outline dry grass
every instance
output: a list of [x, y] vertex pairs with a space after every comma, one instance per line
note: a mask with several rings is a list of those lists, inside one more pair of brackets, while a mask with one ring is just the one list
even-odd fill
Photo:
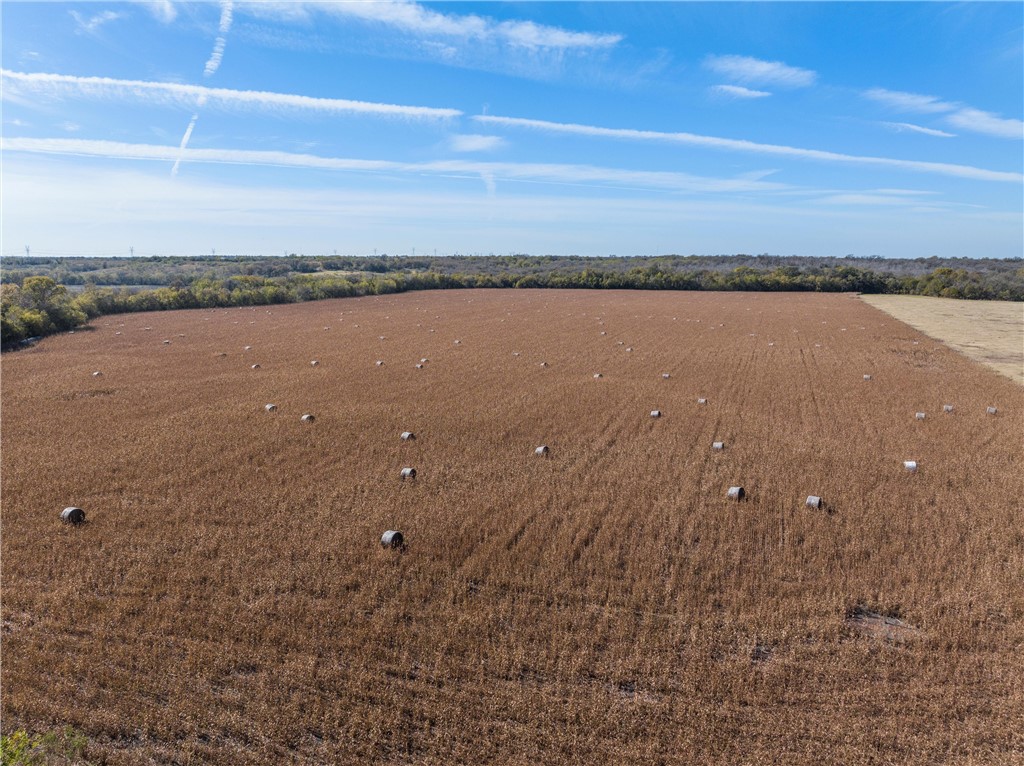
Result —
[[972, 359], [979, 361], [1018, 382], [1024, 384], [1024, 304], [1002, 301], [971, 301], [920, 296], [862, 295], [863, 300], [935, 339], [941, 340]]
[[[1021, 388], [849, 296], [631, 292], [461, 291], [412, 294], [250, 310], [180, 312], [103, 318], [95, 331], [46, 339], [35, 349], [3, 357], [3, 727], [40, 731], [71, 724], [90, 736], [89, 758], [109, 763], [828, 764], [1019, 763], [1024, 751], [1024, 481]], [[76, 528], [59, 525], [58, 512], [71, 503], [85, 508], [89, 522]], [[380, 534], [402, 529], [406, 552], [381, 549]], [[723, 498], [734, 483], [750, 493], [742, 504]], [[827, 512], [804, 507], [809, 493], [825, 498]], [[414, 483], [398, 480], [407, 464], [419, 472]], [[920, 461], [916, 475], [903, 471], [903, 459]]]

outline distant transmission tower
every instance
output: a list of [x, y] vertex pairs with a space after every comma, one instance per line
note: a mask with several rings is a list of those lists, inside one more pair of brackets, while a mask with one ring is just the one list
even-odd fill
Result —
[[134, 255], [134, 246], [130, 246], [130, 256], [133, 257]]

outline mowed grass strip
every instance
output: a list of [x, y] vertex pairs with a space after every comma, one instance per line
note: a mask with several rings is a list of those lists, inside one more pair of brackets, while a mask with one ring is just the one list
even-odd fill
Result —
[[[290, 306], [103, 317], [88, 331], [47, 339], [31, 350], [5, 355], [2, 385], [3, 726], [40, 731], [73, 724], [107, 762], [302, 763], [871, 763], [1008, 762], [1019, 754], [1024, 703], [1019, 647], [1024, 639], [1024, 527], [1021, 388], [848, 295], [473, 290], [373, 297]], [[899, 640], [872, 635], [853, 619], [867, 613], [900, 620]], [[378, 540], [388, 528], [404, 532], [406, 551], [383, 550]], [[59, 511], [70, 504], [86, 509], [86, 525], [62, 526]], [[725, 498], [734, 484], [747, 490], [743, 503]], [[821, 511], [804, 507], [811, 493], [825, 499]]]

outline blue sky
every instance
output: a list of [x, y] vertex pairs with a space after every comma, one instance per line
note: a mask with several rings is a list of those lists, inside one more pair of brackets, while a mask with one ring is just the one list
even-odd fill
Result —
[[1024, 253], [1024, 3], [658, 3], [167, 2], [2, 3], [2, 252], [71, 255], [244, 253], [511, 253], [596, 255], [758, 253], [820, 255], [1019, 257]]

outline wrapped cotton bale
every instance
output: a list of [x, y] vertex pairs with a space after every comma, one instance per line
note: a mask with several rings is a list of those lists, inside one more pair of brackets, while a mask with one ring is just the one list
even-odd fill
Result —
[[249, 345], [245, 346], [243, 350], [248, 351], [252, 349], [252, 346], [247, 346]]
[[260, 369], [260, 365], [258, 364], [253, 364], [252, 366], [251, 364], [251, 369], [255, 370]]
[[624, 345], [624, 342], [619, 340], [618, 345]]
[[663, 373], [661, 377], [664, 379], [668, 379], [671, 377], [669, 373]]
[[727, 498], [737, 501], [742, 500], [746, 497], [746, 492], [742, 486], [733, 486], [728, 489], [727, 494]]
[[512, 355], [513, 357], [517, 357], [521, 355], [520, 354], [519, 352], [513, 352]]
[[459, 340], [455, 340], [454, 343], [454, 345], [461, 345], [461, 341]]
[[986, 412], [990, 415], [996, 415], [997, 413], [997, 408], [992, 406], [988, 406]]
[[868, 381], [872, 380], [872, 376], [869, 374], [864, 374], [863, 376], [863, 380]]
[[947, 404], [943, 405], [943, 411], [947, 413], [950, 413], [954, 411], [954, 406], [951, 404]]
[[601, 373], [596, 373], [593, 375], [594, 379], [600, 379], [603, 377]]
[[416, 439], [415, 434], [410, 431], [406, 431], [401, 433], [401, 437], [400, 438], [404, 441], [411, 441]]
[[823, 504], [822, 498], [818, 496], [811, 495], [807, 497], [805, 502], [805, 506], [811, 508], [818, 509], [822, 508]]
[[923, 412], [916, 412], [914, 417], [918, 420], [923, 420], [926, 418], [926, 414]]
[[545, 362], [541, 362], [539, 366], [543, 368], [549, 367], [547, 366], [549, 365]]
[[400, 531], [394, 530], [388, 530], [381, 536], [381, 544], [383, 548], [400, 549], [404, 547], [404, 536]]
[[534, 455], [541, 457], [547, 457], [549, 453], [549, 448], [545, 445], [541, 445], [534, 450]]
[[653, 418], [660, 418], [662, 414], [660, 410], [652, 410], [650, 413], [650, 417]]
[[169, 339], [162, 340], [164, 345], [168, 345], [172, 343], [171, 342]]
[[707, 403], [707, 399], [705, 398], [698, 398], [696, 402], [700, 405], [706, 405]]
[[712, 449], [716, 451], [724, 451], [724, 442], [717, 441], [712, 443]]
[[100, 371], [95, 371], [92, 373], [92, 377], [98, 377], [102, 376], [102, 372]]
[[269, 403], [264, 406], [265, 411], [269, 412], [273, 412], [277, 410], [277, 406], [275, 404]]
[[379, 336], [379, 340], [384, 341], [382, 340], [386, 340], [386, 337], [384, 336]]
[[911, 472], [916, 472], [918, 468], [918, 461], [908, 460], [903, 462], [904, 467], [906, 471]]
[[317, 366], [319, 365], [319, 361], [317, 360], [312, 360], [310, 363], [311, 366]]
[[378, 367], [385, 365], [383, 360], [377, 360], [375, 364]]
[[601, 331], [600, 334], [601, 336], [605, 336], [607, 335], [606, 331]]
[[428, 358], [421, 358], [420, 361], [421, 364], [424, 364], [428, 362], [429, 361]]
[[409, 467], [405, 467], [400, 471], [400, 476], [403, 481], [408, 479], [413, 481], [416, 477], [416, 469]]
[[626, 350], [628, 352], [632, 352], [633, 350], [633, 348], [631, 347], [627, 347]]
[[75, 507], [66, 507], [61, 513], [61, 519], [64, 523], [77, 525], [85, 522], [85, 513], [81, 508]]
[[300, 417], [301, 422], [311, 423], [315, 421], [315, 416], [307, 413], [308, 414], [304, 414]]

